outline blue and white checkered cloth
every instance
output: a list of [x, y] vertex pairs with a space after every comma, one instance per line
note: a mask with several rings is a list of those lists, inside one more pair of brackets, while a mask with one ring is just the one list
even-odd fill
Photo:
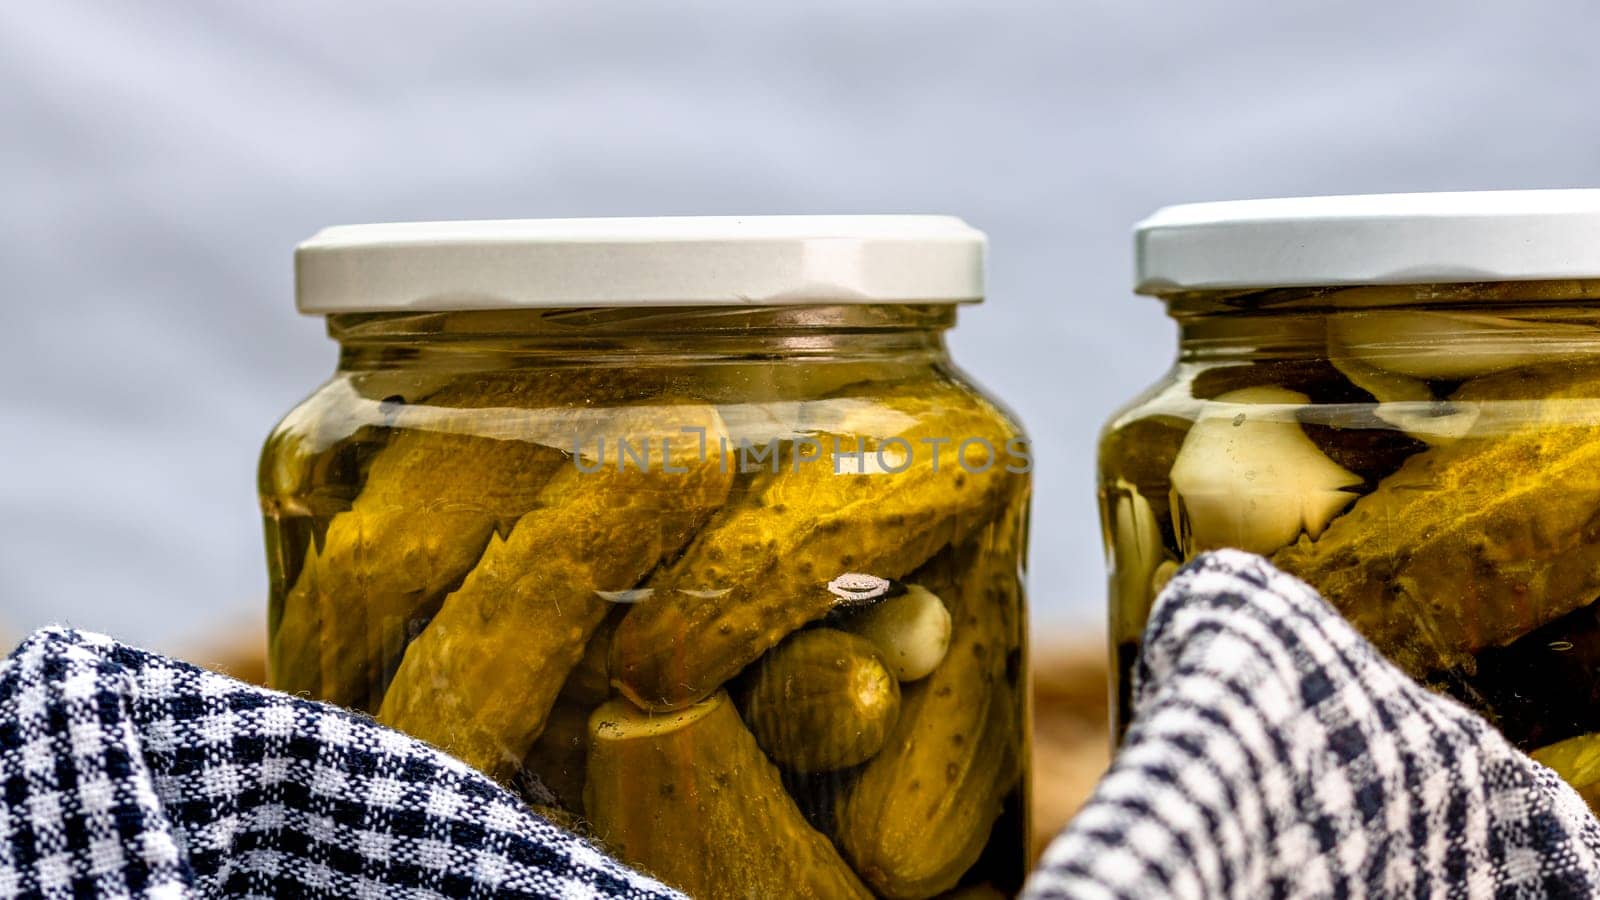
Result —
[[88, 633], [48, 628], [29, 637], [0, 667], [0, 897], [10, 897], [662, 898], [682, 896], [608, 859], [594, 847], [531, 813], [512, 795], [450, 756], [333, 707], [261, 689]]
[[[1600, 897], [1600, 826], [1575, 792], [1461, 705], [1421, 688], [1390, 665], [1313, 591], [1256, 557], [1225, 551], [1203, 557], [1182, 570], [1156, 604], [1136, 678], [1135, 719], [1120, 753], [1088, 805], [1053, 843], [1025, 889], [1026, 898]], [[0, 897], [678, 897], [527, 810], [518, 799], [454, 759], [369, 721], [325, 705], [267, 691], [95, 635], [50, 628], [27, 639], [0, 669]]]
[[1052, 844], [1025, 889], [1025, 898], [1527, 898], [1600, 896], [1600, 826], [1575, 791], [1508, 743], [1486, 721], [1448, 698], [1429, 692], [1393, 667], [1313, 590], [1248, 553], [1220, 552], [1201, 557], [1183, 569], [1155, 603], [1135, 681], [1135, 717], [1116, 760], [1087, 805]]

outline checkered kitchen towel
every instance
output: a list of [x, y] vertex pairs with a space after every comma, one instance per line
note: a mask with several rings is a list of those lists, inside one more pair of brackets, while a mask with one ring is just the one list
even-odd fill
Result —
[[0, 668], [0, 897], [360, 897], [364, 898], [593, 897], [659, 898], [679, 895], [610, 861], [588, 844], [526, 811], [518, 800], [460, 762], [377, 725], [327, 706], [260, 689], [91, 634], [50, 628], [28, 638]]
[[1571, 787], [1509, 745], [1484, 720], [1450, 700], [1426, 691], [1389, 664], [1312, 590], [1256, 556], [1230, 551], [1205, 555], [1184, 568], [1156, 603], [1135, 681], [1135, 718], [1122, 749], [1087, 805], [1053, 843], [1024, 891], [1027, 898], [1588, 897], [1600, 897], [1600, 826]]

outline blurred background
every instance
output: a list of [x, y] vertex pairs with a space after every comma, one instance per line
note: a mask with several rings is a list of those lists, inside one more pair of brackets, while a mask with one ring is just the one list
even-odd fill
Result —
[[1032, 431], [1038, 463], [1032, 574], [1036, 635], [1046, 642], [1096, 639], [1102, 628], [1102, 565], [1093, 489], [1093, 445], [1098, 424], [1169, 365], [1175, 336], [1157, 303], [1130, 296], [1130, 225], [1159, 205], [1195, 200], [1383, 191], [1600, 185], [1595, 16], [1585, 4], [1314, 2], [871, 3], [816, 0], [804, 4], [559, 2], [519, 3], [52, 3], [0, 5], [0, 269], [5, 289], [0, 404], [0, 629], [12, 634], [58, 620], [174, 651], [229, 629], [261, 628], [267, 585], [253, 483], [256, 453], [271, 424], [332, 371], [335, 346], [291, 305], [291, 248], [324, 224], [397, 220], [610, 215], [951, 212], [988, 231], [992, 245], [989, 303], [965, 310], [952, 344], [963, 365], [1014, 406]]

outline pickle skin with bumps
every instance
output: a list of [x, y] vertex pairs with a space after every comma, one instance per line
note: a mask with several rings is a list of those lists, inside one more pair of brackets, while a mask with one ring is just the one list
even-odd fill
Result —
[[[371, 708], [395, 659], [403, 652], [411, 628], [476, 561], [500, 522], [517, 518], [532, 505], [545, 477], [559, 465], [559, 456], [545, 448], [453, 435], [412, 432], [396, 437], [374, 460], [367, 484], [350, 509], [332, 518], [321, 550], [308, 553], [298, 578], [285, 597], [282, 616], [271, 638], [272, 684], [281, 691], [304, 693], [341, 706]], [[426, 497], [419, 492], [418, 484], [428, 485]]]
[[790, 897], [824, 900], [872, 897], [826, 837], [812, 829], [782, 784], [778, 770], [765, 757], [724, 691], [683, 709], [665, 714], [646, 713], [621, 698], [604, 703], [590, 718], [590, 748], [584, 804], [598, 840], [622, 860], [701, 900]]
[[1456, 440], [1412, 456], [1314, 541], [1304, 539], [1276, 553], [1274, 563], [1317, 588], [1367, 637], [1416, 678], [1439, 669], [1472, 668], [1472, 653], [1508, 642], [1591, 601], [1600, 590], [1600, 399], [1600, 368], [1547, 367], [1484, 377], [1464, 385], [1451, 400], [1480, 409], [1476, 426]]
[[[1016, 606], [1022, 591], [1011, 562], [980, 553], [941, 555], [921, 572], [918, 580], [947, 600], [954, 622], [951, 645], [944, 661], [923, 681], [905, 686], [901, 717], [884, 750], [866, 764], [837, 809], [836, 836], [848, 860], [879, 895], [891, 898], [927, 898], [954, 887], [980, 856], [1007, 797], [1016, 787], [1021, 775], [1020, 714], [1006, 674], [1007, 623], [994, 606]], [[975, 558], [974, 568], [960, 572], [955, 566]]]
[[883, 746], [900, 712], [901, 688], [876, 646], [864, 638], [828, 627], [800, 631], [760, 658], [742, 706], [744, 717], [762, 750], [783, 768], [804, 774], [832, 771], [856, 765], [874, 756]]
[[[651, 580], [653, 599], [637, 605], [621, 623], [613, 640], [611, 670], [614, 686], [640, 707], [661, 711], [678, 709], [704, 698], [796, 629], [833, 611], [839, 602], [824, 586], [843, 572], [863, 572], [889, 579], [900, 579], [947, 545], [965, 537], [994, 509], [1013, 475], [1002, 460], [979, 472], [980, 464], [948, 447], [936, 466], [927, 452], [911, 454], [910, 464], [897, 473], [834, 474], [837, 458], [791, 465], [787, 457], [777, 472], [759, 474], [751, 498], [718, 512], [675, 564]], [[923, 438], [981, 437], [998, 449], [1021, 434], [996, 410], [956, 388], [918, 385], [914, 391], [878, 398], [884, 417], [915, 423], [894, 435], [916, 449]], [[868, 441], [868, 459], [878, 444]]]
[[670, 441], [672, 471], [618, 464], [590, 472], [570, 463], [552, 476], [535, 509], [523, 516], [506, 540], [493, 539], [478, 563], [407, 650], [378, 712], [379, 721], [440, 747], [502, 781], [509, 779], [539, 735], [552, 704], [612, 605], [600, 593], [631, 589], [655, 567], [677, 552], [713, 511], [725, 503], [733, 480], [732, 467], [717, 455], [698, 456], [698, 438], [682, 434], [684, 425], [700, 426], [715, 438], [721, 421], [711, 406], [673, 405], [619, 410], [608, 426], [619, 434]]
[[547, 478], [563, 465], [566, 454], [555, 446], [517, 439], [516, 429], [506, 429], [507, 409], [535, 410], [554, 433], [592, 411], [591, 404], [619, 393], [605, 373], [551, 372], [537, 378], [527, 376], [463, 380], [430, 392], [424, 406], [404, 406], [391, 417], [399, 432], [372, 459], [365, 482], [349, 509], [331, 518], [321, 546], [309, 549], [296, 582], [288, 588], [268, 644], [272, 687], [353, 708], [375, 709], [385, 683], [417, 627], [431, 615], [446, 592], [476, 563], [492, 534], [508, 529], [536, 500]]

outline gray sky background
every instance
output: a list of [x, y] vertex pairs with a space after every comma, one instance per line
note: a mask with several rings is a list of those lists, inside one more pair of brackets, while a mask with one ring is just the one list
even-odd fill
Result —
[[253, 481], [258, 446], [270, 425], [332, 370], [335, 346], [291, 307], [291, 246], [324, 224], [390, 220], [608, 215], [925, 212], [957, 213], [991, 235], [991, 301], [966, 312], [953, 342], [959, 361], [1019, 411], [1033, 434], [1038, 462], [1032, 576], [1036, 632], [1099, 631], [1103, 583], [1092, 479], [1094, 433], [1108, 412], [1161, 374], [1173, 355], [1173, 332], [1156, 303], [1130, 296], [1130, 224], [1159, 205], [1183, 201], [1327, 193], [1600, 185], [1597, 15], [1581, 3], [1200, 2], [954, 3], [537, 3], [130, 3], [54, 1], [0, 5], [0, 270], [5, 282], [0, 425], [0, 626], [14, 633], [58, 620], [169, 649], [263, 615], [266, 584]]

